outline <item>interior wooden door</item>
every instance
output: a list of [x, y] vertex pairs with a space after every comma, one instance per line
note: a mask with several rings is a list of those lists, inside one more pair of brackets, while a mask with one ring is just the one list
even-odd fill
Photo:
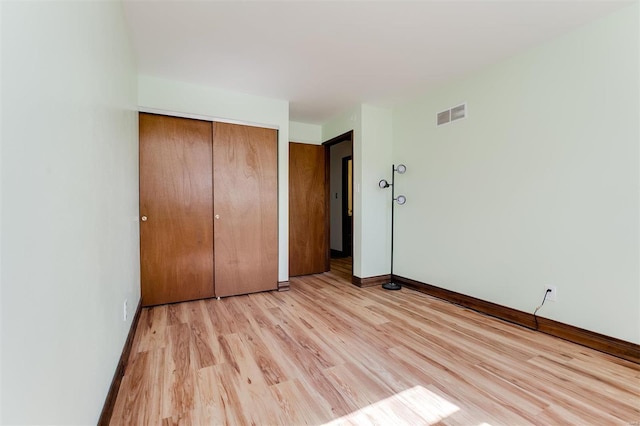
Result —
[[143, 305], [148, 306], [210, 297], [214, 296], [212, 192], [212, 123], [203, 121], [141, 113], [139, 117], [140, 167], [140, 200], [141, 288]]
[[289, 276], [295, 276], [319, 273], [329, 270], [328, 227], [326, 210], [327, 206], [325, 154], [325, 146], [296, 143], [290, 143], [289, 148]]
[[278, 284], [277, 170], [277, 130], [232, 124], [214, 122], [213, 128], [214, 220], [215, 235], [214, 240], [216, 285], [216, 296], [221, 297], [276, 289]]

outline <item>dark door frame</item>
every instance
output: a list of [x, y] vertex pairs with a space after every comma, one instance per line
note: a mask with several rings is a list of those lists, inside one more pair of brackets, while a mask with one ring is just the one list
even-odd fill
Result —
[[[342, 251], [344, 256], [352, 256], [353, 232], [352, 221], [353, 223], [353, 212], [349, 217], [348, 198], [348, 174], [349, 176], [348, 167], [348, 162], [352, 161], [352, 173], [353, 171], [353, 166], [352, 155], [342, 158], [342, 209], [341, 207], [342, 215]], [[351, 188], [352, 192], [352, 209], [353, 207], [353, 188]]]
[[[325, 179], [326, 207], [326, 225], [327, 233], [326, 237], [328, 250], [326, 260], [327, 264], [326, 267], [328, 271], [330, 268], [330, 254], [331, 250], [330, 239], [331, 232], [330, 219], [330, 161], [330, 147], [342, 142], [349, 141], [351, 146], [352, 166], [352, 172], [355, 176], [355, 159], [353, 145], [353, 137], [354, 131], [352, 130], [347, 132], [326, 141], [321, 144], [325, 147], [325, 166], [326, 170]], [[351, 247], [353, 252], [353, 236], [354, 220], [352, 219], [352, 230], [351, 234], [352, 236]], [[355, 218], [355, 204], [354, 202], [352, 217]], [[353, 191], [354, 179], [352, 179], [352, 193], [355, 194]], [[353, 263], [352, 265], [352, 275], [353, 273]]]

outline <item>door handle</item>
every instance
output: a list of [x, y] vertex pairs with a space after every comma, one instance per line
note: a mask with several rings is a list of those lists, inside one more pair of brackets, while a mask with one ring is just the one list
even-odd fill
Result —
[[220, 215], [217, 214], [214, 216], [216, 220], [220, 219]]
[[142, 222], [146, 222], [147, 220], [147, 216], [143, 216], [145, 215], [141, 216], [141, 220]]

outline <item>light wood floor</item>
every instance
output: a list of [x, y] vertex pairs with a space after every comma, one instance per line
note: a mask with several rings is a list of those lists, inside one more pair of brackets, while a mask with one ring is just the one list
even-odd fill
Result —
[[342, 279], [347, 282], [351, 282], [352, 272], [352, 257], [345, 257], [343, 258], [332, 258], [330, 261], [330, 271], [336, 276], [340, 279]]
[[131, 356], [116, 403], [112, 425], [180, 424], [192, 425], [225, 424], [289, 425], [304, 424], [356, 424], [547, 425], [570, 424], [584, 425], [637, 424], [640, 420], [640, 366], [632, 363], [472, 312], [411, 290], [389, 292], [377, 287], [359, 289], [332, 273], [291, 279], [291, 290], [177, 304], [143, 309]]

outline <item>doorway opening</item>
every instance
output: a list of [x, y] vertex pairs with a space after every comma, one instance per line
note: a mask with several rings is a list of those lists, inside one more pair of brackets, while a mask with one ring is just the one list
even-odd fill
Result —
[[353, 208], [353, 131], [350, 131], [324, 143], [327, 169], [328, 183], [327, 192], [328, 206], [327, 210], [329, 231], [330, 270], [335, 274], [351, 282], [353, 271], [353, 219], [354, 215]]

